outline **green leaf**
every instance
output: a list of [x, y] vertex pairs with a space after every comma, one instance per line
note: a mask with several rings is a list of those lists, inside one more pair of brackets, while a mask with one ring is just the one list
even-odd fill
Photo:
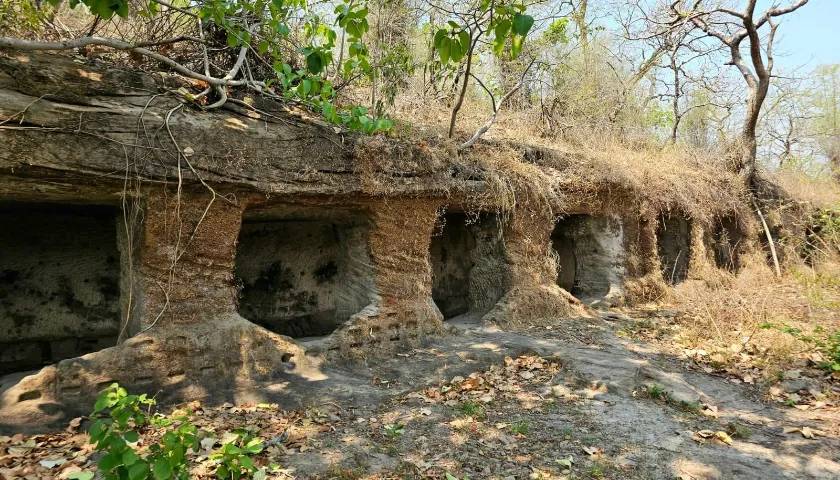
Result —
[[94, 405], [94, 413], [97, 413], [109, 407], [110, 403], [109, 399], [107, 395], [101, 394], [97, 399]]
[[462, 53], [461, 56], [462, 57], [468, 53], [471, 43], [471, 35], [465, 29], [459, 33], [459, 39]]
[[135, 464], [140, 458], [133, 450], [129, 449], [123, 453], [122, 458], [122, 463], [127, 466], [131, 466]]
[[263, 450], [263, 446], [262, 441], [258, 438], [254, 438], [249, 441], [245, 446], [245, 450], [251, 453], [258, 453]]
[[129, 443], [136, 443], [139, 439], [139, 434], [135, 431], [131, 430], [124, 433], [124, 439]]
[[224, 479], [230, 477], [230, 473], [228, 469], [225, 465], [220, 465], [217, 470], [216, 473], [216, 477], [220, 479]]
[[[117, 6], [114, 10], [120, 17], [125, 18], [128, 16], [129, 10], [128, 2], [123, 0], [119, 0], [116, 2]], [[111, 7], [113, 8], [113, 2]]]
[[529, 15], [521, 14], [516, 14], [513, 19], [513, 31], [518, 35], [522, 36], [526, 36], [532, 27], [534, 23], [534, 18]]
[[116, 451], [108, 454], [104, 456], [99, 460], [98, 465], [99, 469], [105, 471], [109, 471], [113, 469], [119, 465], [121, 465], [122, 459], [121, 455], [118, 455]]
[[517, 35], [512, 38], [511, 45], [511, 54], [513, 57], [517, 57], [521, 51], [523, 46], [524, 37]]
[[452, 45], [452, 40], [448, 36], [444, 36], [444, 38], [442, 39], [438, 48], [438, 52], [442, 63], [445, 64], [449, 62], [451, 49]]
[[172, 466], [167, 458], [159, 458], [154, 461], [153, 473], [155, 480], [169, 480], [172, 475]]
[[448, 35], [447, 31], [443, 29], [439, 29], [434, 36], [433, 45], [435, 49], [439, 49], [444, 39], [448, 37]]
[[307, 70], [314, 74], [318, 74], [322, 71], [324, 67], [323, 60], [321, 56], [318, 52], [313, 52], [306, 56], [306, 60]]
[[148, 464], [144, 461], [140, 461], [135, 463], [128, 467], [128, 480], [144, 480], [148, 478], [149, 468]]
[[495, 40], [497, 41], [501, 38], [503, 43], [505, 37], [507, 36], [511, 26], [511, 21], [504, 19], [499, 21], [496, 25], [494, 30], [495, 36]]

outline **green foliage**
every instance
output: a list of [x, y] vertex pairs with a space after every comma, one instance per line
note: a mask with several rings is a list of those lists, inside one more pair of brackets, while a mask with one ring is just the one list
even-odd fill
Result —
[[646, 118], [648, 125], [655, 127], [668, 127], [672, 125], [675, 120], [673, 111], [658, 104], [655, 104], [648, 109]]
[[528, 421], [523, 420], [512, 423], [509, 428], [511, 432], [515, 435], [527, 435], [530, 430], [530, 426]]
[[[173, 418], [150, 413], [156, 402], [145, 394], [133, 396], [115, 382], [104, 390], [97, 399], [91, 417], [94, 421], [89, 430], [90, 438], [96, 449], [103, 454], [98, 463], [99, 473], [104, 480], [186, 480], [190, 478], [187, 452], [199, 450], [199, 431], [186, 416]], [[218, 463], [216, 478], [235, 480], [247, 478], [264, 478], [265, 472], [256, 468], [252, 457], [263, 450], [262, 441], [244, 430], [237, 430], [235, 440], [226, 443], [210, 455], [210, 459]], [[140, 438], [140, 431], [149, 426], [164, 430], [158, 443], [150, 445], [147, 452], [141, 453], [135, 446]], [[90, 480], [94, 475], [89, 472], [80, 472], [73, 477], [79, 480]]]
[[405, 425], [401, 423], [397, 423], [395, 424], [388, 424], [383, 427], [384, 432], [386, 436], [392, 439], [396, 438], [403, 435], [405, 429]]
[[840, 372], [840, 330], [836, 330], [832, 332], [827, 332], [820, 326], [815, 327], [811, 334], [806, 334], [800, 329], [784, 324], [780, 325], [767, 322], [759, 326], [764, 329], [773, 329], [788, 334], [801, 341], [811, 346], [813, 350], [821, 354], [826, 359], [817, 366], [829, 372]]
[[[347, 79], [356, 76], [371, 77], [374, 73], [363, 38], [369, 29], [367, 1], [344, 0], [334, 8], [335, 20], [330, 22], [309, 10], [307, 0], [207, 0], [194, 6], [184, 5], [203, 21], [213, 23], [225, 33], [227, 47], [234, 48], [248, 46], [273, 67], [275, 77], [265, 80], [266, 87], [279, 89], [283, 98], [301, 104], [323, 114], [329, 122], [367, 134], [388, 131], [394, 126], [391, 120], [370, 115], [367, 110], [356, 107], [343, 108], [336, 105], [336, 92], [331, 84], [329, 70], [331, 66]], [[120, 17], [129, 17], [129, 7], [136, 8], [139, 15], [152, 16], [161, 13], [158, 4], [150, 0], [132, 3], [127, 0], [69, 0], [70, 8], [85, 4], [92, 14], [108, 19], [115, 14]], [[297, 38], [293, 39], [292, 26], [302, 18], [302, 34], [304, 43], [296, 48], [303, 60], [301, 68], [294, 68], [283, 47], [290, 44], [298, 45]], [[345, 31], [348, 48], [341, 65], [335, 65], [334, 53], [339, 30]], [[47, 0], [55, 7], [63, 0]]]
[[657, 384], [653, 384], [646, 387], [645, 391], [650, 398], [657, 400], [664, 399], [667, 397], [667, 393], [663, 387]]
[[[197, 429], [185, 418], [174, 419], [149, 414], [156, 401], [144, 395], [130, 395], [125, 389], [114, 383], [104, 390], [97, 399], [91, 418], [95, 419], [89, 430], [91, 440], [95, 445], [96, 449], [104, 453], [98, 463], [99, 472], [105, 480], [142, 480], [146, 479], [165, 480], [173, 479], [184, 480], [189, 479], [189, 471], [186, 459], [188, 448], [198, 449]], [[139, 439], [139, 430], [149, 425], [166, 429], [159, 442], [150, 446], [148, 455], [143, 456], [133, 447]]]
[[249, 477], [258, 472], [258, 470], [251, 457], [259, 453], [263, 450], [263, 443], [259, 438], [255, 437], [245, 430], [236, 430], [237, 437], [234, 441], [226, 443], [215, 452], [209, 456], [210, 460], [217, 462], [218, 466], [216, 472], [216, 477], [221, 480], [223, 479], [236, 480]]
[[551, 45], [567, 44], [569, 40], [567, 29], [569, 18], [561, 18], [552, 22], [543, 34], [543, 39]]
[[484, 407], [480, 404], [470, 400], [466, 400], [459, 405], [459, 410], [463, 415], [477, 418], [481, 418], [485, 416], [485, 411]]
[[[526, 7], [524, 3], [492, 2], [488, 0], [483, 0], [479, 5], [474, 13], [473, 18], [489, 18], [486, 24], [481, 26], [481, 32], [487, 31], [493, 33], [492, 50], [497, 56], [501, 56], [507, 43], [510, 42], [510, 55], [513, 59], [518, 56], [522, 49], [524, 41], [534, 24], [534, 18], [526, 13]], [[445, 26], [438, 28], [434, 35], [433, 48], [437, 53], [442, 64], [459, 63], [473, 48], [480, 34], [476, 25], [462, 24], [450, 19]]]
[[[106, 19], [110, 19], [115, 13], [121, 17], [127, 17], [129, 12], [129, 0], [69, 0], [69, 7], [74, 8], [81, 4], [85, 5], [94, 14]], [[48, 0], [48, 3], [54, 7], [59, 6], [64, 0]]]
[[41, 6], [40, 8], [31, 0], [0, 0], [0, 31], [5, 36], [18, 36], [28, 33], [37, 33], [41, 31], [46, 20], [49, 19], [53, 12], [52, 7]]

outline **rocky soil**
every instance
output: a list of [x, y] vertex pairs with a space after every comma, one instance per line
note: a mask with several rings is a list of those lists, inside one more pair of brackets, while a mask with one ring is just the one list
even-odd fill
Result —
[[[451, 322], [453, 333], [387, 360], [362, 364], [325, 366], [323, 380], [301, 380], [292, 384], [266, 385], [266, 392], [280, 393], [275, 398], [293, 398], [292, 403], [231, 402], [220, 405], [189, 404], [176, 406], [204, 431], [201, 451], [191, 453], [194, 478], [212, 478], [214, 464], [206, 457], [235, 428], [248, 428], [263, 439], [265, 448], [256, 461], [266, 468], [268, 478], [320, 478], [573, 479], [840, 479], [840, 410], [832, 394], [799, 409], [777, 400], [765, 385], [759, 386], [708, 369], [690, 357], [674, 355], [616, 334], [637, 320], [613, 313], [589, 319], [567, 320], [555, 326], [505, 332], [464, 319]], [[63, 432], [0, 437], [0, 478], [68, 478], [74, 471], [92, 470], [97, 458], [84, 433], [85, 418], [72, 420]], [[788, 379], [773, 388], [790, 388], [799, 380], [803, 397], [815, 382], [807, 377]], [[142, 433], [140, 446], [154, 439], [158, 433], [151, 429]]]

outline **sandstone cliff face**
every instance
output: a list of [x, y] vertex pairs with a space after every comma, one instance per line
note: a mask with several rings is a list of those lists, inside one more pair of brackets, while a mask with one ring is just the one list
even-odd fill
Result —
[[[162, 392], [161, 399], [228, 398], [230, 392], [259, 398], [292, 394], [276, 386], [292, 380], [318, 381], [322, 361], [386, 355], [446, 330], [444, 316], [469, 314], [503, 326], [555, 321], [565, 316], [587, 314], [581, 302], [558, 285], [557, 253], [551, 246], [560, 208], [543, 208], [524, 202], [511, 207], [489, 201], [483, 170], [441, 160], [426, 144], [354, 136], [253, 98], [219, 111], [201, 111], [166, 92], [181, 87], [174, 78], [117, 69], [63, 56], [5, 53], [0, 53], [0, 237], [0, 325], [12, 329], [0, 342], [19, 345], [0, 357], [5, 372], [53, 366], [4, 378], [0, 387], [0, 429], [17, 429], [85, 410], [100, 388], [115, 381], [134, 389]], [[609, 225], [593, 223], [587, 234], [599, 252], [578, 252], [579, 279], [599, 296], [620, 300], [627, 277], [645, 287], [644, 296], [665, 288], [657, 255], [656, 212], [641, 214], [631, 205], [618, 209], [607, 194], [596, 202], [574, 204], [579, 215], [610, 214]], [[440, 225], [446, 218], [456, 223], [461, 239]], [[592, 265], [609, 264], [601, 279]], [[297, 341], [304, 337], [325, 336], [317, 342]]]

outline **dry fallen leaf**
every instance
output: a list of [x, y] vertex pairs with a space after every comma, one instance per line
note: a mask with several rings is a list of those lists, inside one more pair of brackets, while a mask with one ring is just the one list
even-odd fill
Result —
[[77, 417], [73, 419], [68, 423], [68, 427], [66, 429], [67, 432], [73, 433], [77, 432], [80, 426], [82, 421], [82, 417]]
[[733, 440], [732, 439], [726, 432], [722, 431], [716, 431], [715, 434], [715, 438], [728, 445], [732, 445], [733, 444]]
[[39, 461], [39, 464], [44, 467], [50, 469], [54, 468], [54, 467], [62, 465], [67, 462], [67, 458], [57, 458], [55, 459], [46, 459]]
[[603, 449], [596, 447], [584, 446], [583, 449], [584, 452], [591, 456], [598, 455], [602, 453], [603, 453]]
[[784, 433], [800, 433], [804, 438], [813, 439], [817, 436], [826, 436], [825, 432], [805, 426], [803, 427], [788, 427], [784, 428]]
[[826, 433], [819, 430], [809, 428], [811, 427], [804, 426], [801, 430], [803, 437], [811, 439], [815, 438], [817, 436], [824, 436], [825, 434]]

